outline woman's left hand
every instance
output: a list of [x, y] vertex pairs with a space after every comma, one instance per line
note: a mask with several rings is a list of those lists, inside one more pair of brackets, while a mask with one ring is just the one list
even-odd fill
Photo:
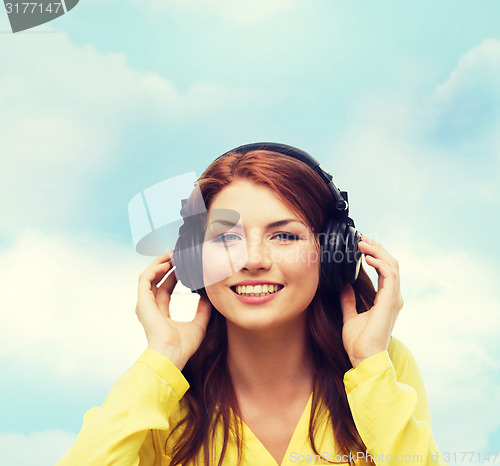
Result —
[[363, 235], [358, 244], [359, 250], [364, 254], [367, 264], [375, 268], [378, 275], [378, 289], [372, 308], [359, 315], [356, 310], [356, 304], [354, 291], [351, 285], [345, 284], [340, 293], [340, 300], [344, 323], [342, 335], [345, 349], [353, 366], [357, 367], [361, 361], [369, 357], [387, 349], [396, 319], [403, 306], [403, 301], [400, 290], [399, 264], [388, 252], [384, 247]]

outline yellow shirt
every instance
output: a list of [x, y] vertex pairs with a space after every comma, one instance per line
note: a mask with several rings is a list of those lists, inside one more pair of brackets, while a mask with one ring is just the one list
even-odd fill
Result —
[[[183, 396], [190, 386], [182, 374], [169, 359], [148, 348], [130, 369], [121, 376], [108, 395], [103, 406], [90, 409], [84, 416], [84, 423], [75, 443], [55, 466], [97, 465], [150, 466], [170, 465], [170, 459], [163, 449], [169, 431], [184, 414], [187, 407]], [[445, 465], [433, 437], [427, 398], [419, 370], [411, 354], [401, 342], [392, 338], [387, 351], [381, 352], [363, 361], [357, 368], [349, 370], [343, 378], [349, 404], [357, 429], [367, 448], [367, 452], [352, 452], [352, 458], [361, 466], [371, 461], [378, 465], [389, 463], [417, 463], [421, 465]], [[308, 429], [312, 396], [311, 396], [296, 427], [281, 465], [311, 464], [329, 464], [314, 455], [308, 440]], [[247, 426], [243, 423], [243, 466], [278, 466], [276, 461]], [[320, 425], [315, 441], [319, 452], [330, 461], [347, 462], [348, 458], [338, 457], [330, 422], [326, 418]], [[223, 464], [229, 466], [237, 465], [237, 445], [230, 438]]]

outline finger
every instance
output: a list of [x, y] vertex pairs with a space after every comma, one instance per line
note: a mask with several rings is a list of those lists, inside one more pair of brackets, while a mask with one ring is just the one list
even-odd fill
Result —
[[176, 275], [173, 271], [173, 267], [169, 272], [170, 274], [167, 278], [160, 286], [156, 288], [156, 299], [158, 304], [160, 308], [165, 314], [169, 316], [169, 311], [168, 309], [172, 293], [177, 281]]
[[173, 290], [173, 286], [175, 286], [175, 280], [172, 285], [172, 275], [175, 279], [174, 267], [171, 261], [164, 264], [160, 264], [156, 269], [157, 275], [152, 283], [155, 289], [163, 288], [170, 285], [172, 286], [172, 290], [170, 292]]
[[345, 323], [349, 320], [357, 315], [356, 304], [356, 300], [354, 291], [351, 285], [345, 284], [342, 288], [340, 292], [340, 301], [341, 309], [343, 316], [343, 322]]
[[[152, 300], [158, 306], [156, 299], [157, 290], [158, 290], [154, 284], [165, 274], [170, 266], [169, 262], [159, 265], [154, 268], [148, 268], [140, 274], [138, 286], [138, 304], [140, 308], [151, 304]], [[163, 303], [163, 313], [165, 313], [164, 302]], [[168, 316], [168, 309], [166, 313]]]
[[363, 235], [362, 240], [358, 242], [358, 247], [361, 252], [366, 255], [370, 255], [380, 259], [383, 259], [393, 267], [397, 269], [399, 265], [398, 261], [380, 244], [372, 240]]
[[379, 278], [378, 283], [378, 291], [377, 293], [385, 289], [387, 293], [388, 292], [394, 293], [395, 290], [398, 285], [398, 273], [392, 268], [384, 261], [380, 259], [377, 259], [371, 256], [365, 256], [365, 260], [367, 264], [375, 268]]
[[173, 265], [168, 261], [154, 266], [152, 265], [148, 266], [139, 276], [139, 282], [151, 289], [160, 281]]
[[402, 300], [399, 291], [399, 285], [397, 280], [395, 281], [390, 278], [385, 278], [381, 273], [379, 276], [379, 286], [374, 301], [374, 308], [378, 309], [375, 314], [381, 318], [381, 320], [374, 319], [383, 326], [389, 325], [393, 325], [396, 317], [402, 307]]
[[173, 257], [173, 249], [169, 249], [164, 253], [155, 258], [148, 266], [147, 268], [152, 267], [168, 261], [171, 261]]
[[384, 278], [396, 280], [399, 275], [397, 271], [389, 264], [385, 260], [373, 257], [374, 256], [365, 256], [365, 260], [368, 264], [376, 269], [378, 275]]
[[175, 266], [173, 266], [159, 281], [156, 285], [157, 288], [163, 290], [167, 291], [171, 294], [178, 280], [177, 281], [177, 276], [175, 273]]

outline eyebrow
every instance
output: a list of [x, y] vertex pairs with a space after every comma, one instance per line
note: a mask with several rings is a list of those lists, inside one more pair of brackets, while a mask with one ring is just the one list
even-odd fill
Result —
[[[299, 223], [305, 226], [305, 225], [302, 221], [295, 219], [282, 219], [284, 220], [280, 220], [267, 224], [265, 228], [268, 229], [284, 226], [294, 222]], [[215, 220], [209, 223], [211, 225], [215, 223], [219, 223], [225, 226], [232, 227], [236, 225], [234, 222], [223, 220]]]

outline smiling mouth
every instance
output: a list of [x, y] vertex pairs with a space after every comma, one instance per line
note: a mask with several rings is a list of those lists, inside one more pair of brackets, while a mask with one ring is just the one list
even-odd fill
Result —
[[283, 285], [267, 284], [262, 285], [236, 285], [230, 287], [232, 291], [239, 295], [244, 296], [264, 296], [276, 293], [284, 287]]

